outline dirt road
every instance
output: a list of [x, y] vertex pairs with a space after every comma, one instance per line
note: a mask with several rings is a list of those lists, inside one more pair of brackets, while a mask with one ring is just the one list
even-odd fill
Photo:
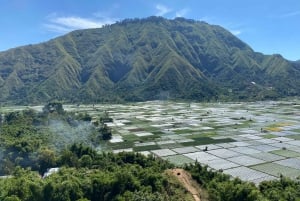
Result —
[[201, 191], [199, 187], [197, 187], [197, 185], [195, 181], [194, 181], [189, 173], [182, 169], [176, 168], [178, 169], [173, 169], [169, 170], [172, 174], [178, 178], [178, 179], [183, 185], [186, 189], [187, 191], [191, 193], [195, 201], [201, 201], [200, 196], [200, 191]]

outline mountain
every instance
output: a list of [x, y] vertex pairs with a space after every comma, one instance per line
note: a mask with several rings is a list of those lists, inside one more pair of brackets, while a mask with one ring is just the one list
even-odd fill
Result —
[[101, 28], [75, 31], [41, 44], [19, 47], [0, 53], [0, 101], [5, 103], [18, 104], [39, 103], [54, 100], [59, 100], [68, 102], [129, 101], [136, 101], [160, 99], [223, 100], [258, 100], [289, 96], [300, 95], [300, 72], [299, 63], [290, 62], [279, 55], [265, 55], [255, 52], [246, 44], [223, 28], [198, 21], [181, 18], [170, 20], [159, 17], [150, 17], [145, 19], [128, 19], [111, 25], [107, 25]]

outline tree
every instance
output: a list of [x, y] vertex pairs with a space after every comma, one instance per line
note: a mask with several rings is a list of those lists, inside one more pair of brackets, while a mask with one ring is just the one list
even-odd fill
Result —
[[47, 114], [55, 112], [58, 114], [62, 115], [65, 114], [65, 111], [64, 111], [62, 103], [56, 102], [52, 102], [47, 104], [43, 107], [43, 111], [46, 115]]
[[93, 161], [90, 155], [84, 155], [79, 159], [79, 163], [81, 167], [91, 167], [92, 163], [93, 163]]
[[39, 171], [40, 173], [44, 173], [48, 168], [55, 167], [56, 165], [56, 158], [55, 153], [54, 151], [47, 148], [43, 149], [39, 152], [38, 161], [40, 168], [39, 166]]
[[103, 140], [110, 140], [112, 138], [112, 134], [111, 129], [106, 125], [108, 124], [102, 123], [102, 125], [99, 130], [99, 131], [101, 135]]

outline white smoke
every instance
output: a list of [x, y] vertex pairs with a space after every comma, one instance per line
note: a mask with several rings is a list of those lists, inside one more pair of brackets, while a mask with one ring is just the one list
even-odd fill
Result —
[[77, 124], [76, 126], [72, 126], [67, 123], [67, 122], [60, 120], [55, 120], [51, 119], [53, 120], [49, 120], [49, 128], [52, 134], [50, 141], [51, 144], [56, 148], [61, 149], [66, 147], [69, 145], [76, 143], [80, 143], [88, 146], [92, 146], [93, 148], [92, 142], [92, 138], [95, 131], [95, 128], [88, 122], [80, 121], [75, 124]]

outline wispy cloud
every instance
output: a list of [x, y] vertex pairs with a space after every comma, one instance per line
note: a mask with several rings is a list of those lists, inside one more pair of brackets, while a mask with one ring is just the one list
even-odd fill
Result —
[[189, 9], [185, 8], [183, 9], [182, 9], [176, 12], [176, 17], [184, 17], [189, 11]]
[[57, 14], [51, 14], [48, 18], [48, 22], [43, 25], [50, 31], [60, 33], [64, 33], [69, 32], [73, 30], [81, 29], [96, 28], [102, 27], [103, 25], [110, 24], [114, 23], [116, 21], [114, 19], [106, 18], [84, 18], [76, 16], [61, 17], [56, 15]]
[[292, 12], [286, 13], [280, 16], [282, 18], [286, 18], [300, 15], [300, 11], [294, 11]]
[[198, 20], [214, 25], [218, 25], [223, 27], [229, 31], [234, 35], [237, 36], [247, 32], [247, 28], [244, 27], [247, 25], [243, 24], [234, 22], [228, 22], [221, 19], [219, 19], [215, 17], [207, 16], [205, 16], [201, 18]]
[[54, 24], [44, 24], [44, 26], [47, 30], [51, 32], [62, 33], [66, 33], [72, 31], [71, 29], [58, 25]]
[[156, 16], [163, 16], [168, 13], [172, 11], [173, 10], [161, 4], [157, 4], [156, 7], [157, 11]]
[[237, 36], [241, 34], [243, 32], [240, 30], [229, 30], [232, 34]]

